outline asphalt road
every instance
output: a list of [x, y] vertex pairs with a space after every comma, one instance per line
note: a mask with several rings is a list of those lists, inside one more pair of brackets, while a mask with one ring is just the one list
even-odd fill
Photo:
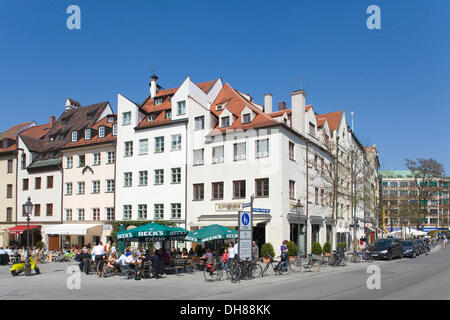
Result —
[[39, 266], [43, 274], [27, 277], [23, 275], [12, 277], [7, 266], [0, 266], [0, 300], [45, 299], [59, 299], [63, 300], [82, 299], [107, 299], [118, 300], [127, 299], [200, 300], [213, 299], [222, 300], [307, 299], [450, 299], [450, 248], [448, 249], [436, 249], [428, 256], [423, 255], [414, 259], [405, 258], [401, 260], [385, 261], [376, 261], [373, 265], [380, 267], [380, 289], [368, 290], [366, 283], [368, 278], [374, 275], [367, 273], [368, 263], [349, 264], [345, 267], [325, 267], [319, 272], [310, 273], [306, 272], [292, 273], [281, 276], [270, 274], [266, 277], [243, 281], [234, 284], [226, 280], [215, 282], [205, 282], [202, 272], [180, 275], [168, 275], [165, 279], [123, 280], [118, 277], [106, 278], [99, 278], [95, 275], [78, 274], [80, 289], [69, 289], [67, 283], [72, 275], [67, 273], [70, 263], [50, 263]]

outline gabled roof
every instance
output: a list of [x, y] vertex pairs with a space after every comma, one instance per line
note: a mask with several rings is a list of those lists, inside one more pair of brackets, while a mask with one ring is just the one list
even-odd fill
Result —
[[[34, 120], [33, 121], [28, 122], [16, 125], [5, 131], [1, 133], [0, 134], [0, 154], [10, 153], [16, 150], [17, 146], [16, 139], [18, 135], [29, 127], [35, 124]], [[8, 139], [7, 143], [8, 143], [6, 148], [3, 148], [3, 140], [6, 140], [4, 139]]]
[[[145, 101], [144, 101], [140, 107], [140, 111], [147, 114], [153, 112], [158, 112], [164, 110], [170, 109], [172, 107], [170, 99], [176, 92], [180, 88], [178, 87], [176, 88], [166, 89], [157, 92], [156, 97], [151, 99], [149, 95]], [[203, 92], [207, 93], [212, 86], [217, 80], [205, 82], [199, 83], [195, 83]], [[155, 98], [163, 98], [163, 103], [159, 105], [155, 105]]]
[[317, 116], [318, 121], [319, 120], [321, 119], [325, 119], [327, 120], [330, 131], [331, 132], [332, 132], [338, 129], [342, 117], [343, 111], [336, 111], [338, 112], [334, 112], [325, 114], [321, 114]]
[[3, 132], [0, 133], [0, 140], [5, 139], [3, 138], [15, 139], [20, 132], [21, 132], [34, 123], [34, 121], [30, 121], [28, 122], [16, 125]]
[[[244, 96], [235, 90], [226, 82], [211, 106], [211, 113], [217, 117], [220, 117], [221, 113], [226, 109], [237, 117], [232, 124], [231, 122], [229, 127], [220, 128], [220, 122], [217, 123], [210, 134], [211, 135], [219, 134], [227, 131], [228, 130], [235, 130], [240, 129], [244, 130], [278, 124], [278, 122], [268, 115], [263, 112], [258, 108], [253, 105], [253, 103]], [[241, 112], [247, 107], [252, 110], [256, 114], [252, 122], [243, 124], [241, 121]], [[221, 105], [226, 103], [226, 107], [222, 110], [216, 110], [217, 105]]]
[[[110, 143], [117, 140], [117, 136], [112, 134], [112, 129], [114, 124], [117, 124], [117, 114], [113, 114], [115, 115], [110, 115], [106, 116], [91, 127], [91, 139], [87, 140], [86, 141], [85, 136], [81, 137], [78, 141], [74, 142], [70, 142], [65, 145], [62, 149], [66, 149], [79, 147], [83, 147], [93, 145], [106, 143]], [[100, 127], [105, 127], [105, 136], [102, 138], [99, 137], [99, 131]], [[113, 122], [107, 122], [111, 117], [115, 118]]]
[[[20, 135], [27, 147], [32, 151], [40, 154], [36, 160], [40, 160], [47, 157], [48, 153], [52, 153], [52, 156], [56, 157], [60, 149], [65, 145], [71, 141], [71, 132], [83, 130], [85, 128], [89, 128], [93, 126], [106, 107], [109, 105], [109, 102], [103, 102], [79, 108], [65, 110], [54, 125], [45, 133], [45, 127], [41, 128], [43, 130], [31, 129], [29, 130], [36, 130], [34, 137], [29, 137], [27, 131]], [[83, 136], [84, 132], [80, 131], [79, 137]], [[50, 141], [50, 137], [54, 137], [54, 141]]]

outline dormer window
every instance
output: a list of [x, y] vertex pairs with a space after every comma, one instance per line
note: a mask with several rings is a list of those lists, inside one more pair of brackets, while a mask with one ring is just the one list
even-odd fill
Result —
[[171, 118], [171, 110], [166, 110], [165, 113], [165, 119]]
[[59, 136], [60, 141], [61, 140], [64, 140], [66, 135], [65, 133], [61, 133]]
[[155, 119], [155, 115], [154, 113], [150, 113], [147, 117], [147, 121], [150, 122], [154, 121]]
[[73, 131], [72, 134], [72, 142], [76, 142], [78, 139], [78, 133], [77, 131]]
[[88, 113], [87, 116], [88, 121], [89, 120], [93, 119], [94, 115], [94, 113]]
[[250, 123], [251, 121], [251, 114], [249, 113], [245, 114], [244, 113], [242, 122], [243, 124], [247, 123]]
[[107, 121], [109, 123], [113, 123], [114, 121], [114, 117], [109, 117]]
[[220, 127], [229, 127], [230, 125], [230, 117], [228, 116], [220, 118], [222, 119], [222, 126]]
[[309, 134], [314, 137], [315, 135], [315, 126], [314, 124], [310, 122], [309, 125]]
[[117, 134], [117, 124], [114, 124], [113, 126], [112, 133], [115, 137]]
[[163, 99], [162, 98], [158, 98], [156, 99], [155, 100], [155, 105], [161, 105], [163, 101]]
[[85, 132], [85, 140], [90, 140], [91, 138], [91, 129], [86, 129]]
[[223, 110], [224, 106], [222, 105], [217, 105], [216, 107], [216, 111], [220, 111]]
[[105, 128], [106, 127], [102, 126], [99, 128], [99, 138], [104, 138], [105, 136]]
[[49, 138], [52, 143], [55, 139], [55, 136], [50, 136], [50, 138]]

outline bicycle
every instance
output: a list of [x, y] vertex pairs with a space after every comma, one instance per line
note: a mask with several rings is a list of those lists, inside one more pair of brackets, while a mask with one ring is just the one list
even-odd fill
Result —
[[[261, 274], [261, 277], [264, 277], [269, 268], [269, 264], [272, 268], [274, 273], [277, 274], [283, 275], [288, 273], [289, 271], [289, 264], [288, 260], [281, 256], [278, 256], [283, 259], [280, 261], [273, 260], [273, 257], [270, 257], [270, 260], [266, 265]], [[274, 266], [274, 263], [278, 264]]]
[[362, 261], [366, 261], [371, 263], [373, 262], [373, 258], [371, 254], [365, 251], [359, 251], [355, 250], [350, 260], [353, 263], [358, 263]]
[[319, 272], [320, 270], [321, 264], [322, 264], [320, 259], [318, 259], [316, 255], [308, 254], [307, 257], [308, 260], [307, 261], [303, 266], [305, 272], [313, 272], [313, 269], [315, 266], [316, 268], [316, 270], [314, 270], [315, 272]]
[[300, 272], [303, 266], [303, 262], [301, 257], [300, 252], [299, 252], [295, 260], [289, 263], [289, 269], [294, 272]]
[[343, 249], [338, 250], [338, 253], [335, 249], [333, 252], [333, 260], [331, 264], [329, 265], [336, 266], [346, 266], [348, 259], [345, 253], [345, 248]]
[[262, 267], [258, 264], [256, 260], [248, 260], [250, 259], [243, 260], [234, 258], [233, 263], [226, 265], [226, 270], [227, 278], [231, 280], [232, 284], [244, 278], [248, 278], [252, 279], [261, 276], [262, 271]]
[[221, 264], [215, 260], [210, 260], [205, 263], [204, 268], [204, 277], [206, 281], [210, 281], [221, 280], [223, 276], [223, 270]]

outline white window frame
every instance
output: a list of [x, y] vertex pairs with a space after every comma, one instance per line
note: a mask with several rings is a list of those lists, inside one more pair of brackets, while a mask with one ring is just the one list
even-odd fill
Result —
[[155, 147], [154, 152], [157, 153], [163, 153], [165, 149], [165, 145], [164, 147], [165, 141], [164, 136], [158, 136], [160, 137], [155, 137]]
[[105, 136], [105, 131], [106, 131], [104, 126], [100, 126], [102, 127], [99, 127], [99, 138], [104, 138]]
[[179, 151], [181, 150], [182, 138], [181, 134], [175, 134], [177, 135], [172, 135], [172, 146], [171, 151]]
[[73, 131], [72, 134], [72, 142], [77, 142], [78, 140], [78, 133], [77, 131]]
[[122, 113], [123, 118], [122, 120], [122, 124], [123, 126], [130, 125], [131, 123], [131, 112], [129, 111], [130, 112], [126, 112]]
[[91, 138], [91, 129], [86, 129], [85, 132], [85, 140], [90, 140]]
[[139, 142], [139, 155], [144, 155], [148, 154], [148, 139], [140, 139]]
[[177, 102], [177, 115], [185, 115], [186, 113], [186, 101], [185, 100]]

